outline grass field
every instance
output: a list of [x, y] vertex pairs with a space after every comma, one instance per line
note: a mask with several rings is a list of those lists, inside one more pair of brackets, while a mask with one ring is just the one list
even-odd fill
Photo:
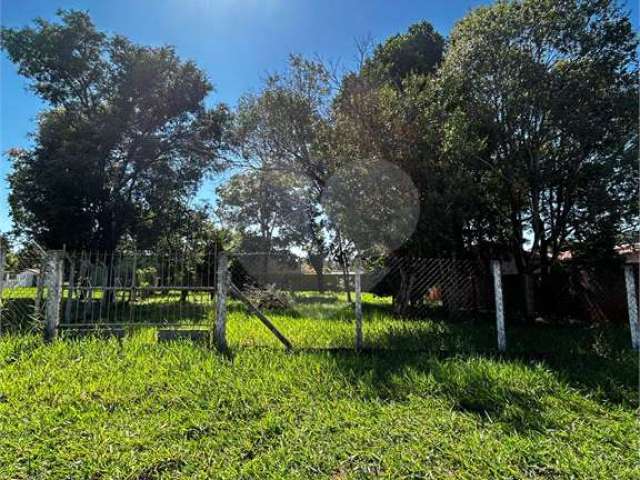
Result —
[[315, 350], [328, 347], [353, 347], [353, 323], [343, 301], [300, 302], [292, 312], [270, 312], [270, 317], [291, 340], [298, 351], [287, 353], [257, 320], [247, 315], [237, 303], [230, 306], [228, 326], [232, 358], [186, 342], [156, 343], [154, 329], [135, 329], [123, 341], [91, 339], [64, 340], [45, 346], [38, 335], [0, 336], [0, 479], [24, 479], [285, 478], [470, 478], [638, 478], [640, 474], [638, 407], [638, 356], [626, 348], [628, 332], [623, 328], [594, 329], [550, 326], [509, 328], [510, 355], [495, 354], [495, 332], [490, 322], [403, 321], [391, 318], [386, 312], [387, 299], [365, 298], [365, 341], [377, 350], [358, 355], [345, 349]]

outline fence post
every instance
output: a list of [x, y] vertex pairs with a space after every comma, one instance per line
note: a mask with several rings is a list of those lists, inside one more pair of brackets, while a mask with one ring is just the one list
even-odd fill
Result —
[[624, 269], [628, 311], [630, 331], [631, 333], [632, 347], [635, 351], [640, 349], [640, 326], [638, 322], [638, 306], [636, 296], [636, 288], [633, 269], [632, 265], [625, 265]]
[[74, 293], [75, 295], [75, 261], [72, 256], [69, 265], [69, 270], [68, 289], [67, 300], [65, 306], [65, 312], [64, 319], [65, 323], [70, 323], [71, 321], [73, 298]]
[[33, 318], [34, 324], [38, 324], [42, 320], [41, 309], [41, 305], [43, 293], [44, 285], [44, 278], [46, 273], [47, 265], [47, 253], [43, 249], [40, 254], [39, 263], [39, 273], [36, 280], [36, 294], [34, 302], [34, 309]]
[[494, 284], [495, 303], [496, 315], [498, 350], [502, 352], [506, 351], [506, 340], [504, 316], [502, 283], [501, 278], [501, 264], [500, 260], [492, 260], [492, 269]]
[[0, 335], [2, 335], [2, 323], [3, 303], [2, 296], [4, 284], [5, 268], [5, 264], [6, 256], [2, 241], [0, 241]]
[[58, 251], [52, 251], [47, 254], [45, 277], [44, 281], [47, 292], [45, 314], [45, 340], [50, 342], [56, 338], [60, 321], [60, 309], [62, 296], [63, 264], [62, 252]]
[[226, 253], [221, 253], [218, 260], [217, 281], [216, 315], [215, 326], [215, 342], [219, 351], [226, 352], [228, 349], [226, 338], [226, 305], [228, 265]]
[[361, 290], [361, 263], [360, 258], [356, 258], [355, 263], [355, 277], [354, 281], [355, 293], [355, 325], [356, 329], [355, 342], [355, 347], [358, 352], [362, 349], [363, 338], [362, 325], [362, 319], [363, 315], [362, 311]]

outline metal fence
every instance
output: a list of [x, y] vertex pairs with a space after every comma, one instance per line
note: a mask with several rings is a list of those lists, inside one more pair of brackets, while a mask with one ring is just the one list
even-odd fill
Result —
[[60, 328], [68, 330], [92, 329], [97, 327], [114, 329], [140, 326], [187, 325], [191, 326], [210, 325], [212, 309], [215, 301], [217, 250], [211, 250], [204, 253], [185, 249], [173, 252], [157, 253], [144, 251], [107, 253], [101, 252], [64, 252], [62, 261], [63, 291], [61, 302], [61, 319]]
[[[72, 252], [42, 250], [36, 243], [21, 246], [18, 254], [9, 255], [5, 247], [0, 249], [0, 331], [19, 331], [52, 330], [71, 333], [96, 330], [121, 332], [132, 326], [184, 326], [211, 325], [215, 302], [217, 250], [212, 248], [204, 253], [187, 249], [159, 254], [145, 251], [108, 253], [92, 251]], [[49, 316], [55, 317], [54, 325], [50, 325]]]
[[9, 258], [7, 247], [0, 242], [0, 333], [17, 329], [35, 331], [41, 330], [43, 325], [44, 311], [47, 293], [44, 282], [45, 273], [47, 265], [48, 253], [35, 242], [31, 242], [23, 246], [19, 254]]
[[[498, 349], [506, 349], [505, 319], [517, 312], [513, 291], [519, 299], [526, 298], [509, 277], [502, 274], [500, 260], [486, 265], [471, 260], [397, 257], [377, 259], [354, 259], [347, 265], [325, 262], [321, 268], [289, 252], [271, 253], [223, 253], [214, 248], [196, 250], [185, 248], [163, 253], [144, 251], [110, 253], [45, 251], [35, 244], [28, 244], [10, 258], [5, 249], [0, 247], [0, 333], [15, 330], [44, 331], [46, 338], [89, 332], [105, 332], [120, 336], [137, 327], [156, 327], [162, 336], [204, 337], [216, 341], [220, 349], [228, 349], [227, 331], [229, 326], [236, 346], [283, 344], [287, 348], [372, 348], [426, 340], [421, 336], [422, 319], [468, 322], [480, 318], [494, 318]], [[583, 273], [561, 281], [562, 288], [554, 289], [568, 297], [567, 290], [579, 299], [588, 294], [585, 311], [597, 316], [603, 316], [604, 286]], [[625, 285], [627, 311], [634, 348], [640, 344], [636, 273], [628, 267], [618, 280]], [[544, 290], [537, 289], [536, 296], [545, 297]]]
[[[230, 309], [233, 313], [232, 324], [239, 333], [239, 343], [245, 345], [259, 344], [266, 345], [275, 344], [270, 334], [276, 333], [276, 341], [302, 348], [353, 347], [354, 304], [353, 299], [354, 271], [340, 271], [333, 265], [326, 265], [316, 271], [311, 263], [288, 252], [235, 252], [230, 255]], [[251, 331], [256, 329], [255, 322], [257, 317], [268, 329], [257, 335], [250, 335]], [[256, 312], [262, 312], [262, 317], [257, 316]]]
[[390, 295], [393, 299], [394, 314], [405, 316], [422, 317], [445, 317], [451, 319], [467, 318], [494, 309], [491, 279], [489, 270], [479, 262], [465, 259], [402, 257], [391, 257], [364, 268], [363, 289], [379, 295]]

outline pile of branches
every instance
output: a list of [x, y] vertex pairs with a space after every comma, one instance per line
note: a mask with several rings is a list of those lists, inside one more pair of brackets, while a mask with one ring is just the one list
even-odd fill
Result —
[[246, 285], [244, 290], [247, 297], [251, 302], [255, 306], [259, 309], [272, 310], [285, 310], [291, 308], [291, 297], [287, 292], [277, 289], [274, 284], [269, 284], [260, 287], [251, 285]]

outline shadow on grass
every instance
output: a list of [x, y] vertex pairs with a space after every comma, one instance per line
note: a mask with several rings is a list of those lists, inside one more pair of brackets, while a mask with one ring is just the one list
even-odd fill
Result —
[[[515, 388], [512, 383], [483, 368], [457, 370], [441, 360], [452, 357], [462, 362], [489, 359], [526, 369], [543, 368], [550, 371], [557, 380], [598, 400], [629, 406], [637, 406], [638, 376], [638, 356], [628, 349], [629, 331], [615, 326], [600, 329], [575, 326], [531, 325], [507, 325], [509, 352], [500, 356], [496, 351], [496, 333], [492, 320], [481, 320], [457, 322], [408, 320], [396, 321], [376, 331], [366, 332], [367, 319], [389, 315], [391, 305], [365, 303], [365, 343], [370, 349], [357, 355], [350, 349], [321, 349], [333, 357], [345, 376], [355, 382], [366, 381], [370, 390], [379, 396], [392, 399], [402, 398], [402, 387], [393, 379], [409, 370], [428, 374], [436, 383], [436, 387], [445, 397], [450, 398], [454, 409], [475, 414], [480, 418], [503, 421], [517, 429], [532, 429], [545, 428], [545, 420], [539, 416], [541, 391]], [[215, 303], [158, 302], [132, 306], [134, 322], [156, 321], [160, 327], [163, 313], [175, 309], [190, 310], [193, 322], [210, 319]], [[328, 302], [325, 309], [318, 311], [324, 319], [345, 321], [345, 312], [350, 311], [351, 305], [320, 297]], [[313, 317], [312, 305], [318, 300], [308, 296], [298, 310], [266, 311], [267, 315], [285, 315], [290, 318]], [[230, 301], [228, 307], [229, 312], [247, 311], [238, 301]], [[318, 349], [296, 349], [301, 353], [318, 351]], [[124, 309], [123, 318], [129, 318], [129, 311]], [[304, 311], [309, 306], [310, 313]]]
[[409, 395], [434, 395], [450, 402], [452, 410], [469, 414], [481, 422], [499, 422], [505, 428], [519, 433], [542, 432], [551, 428], [559, 428], [544, 399], [548, 395], [558, 398], [571, 408], [572, 398], [569, 393], [574, 389], [596, 401], [618, 404], [626, 408], [637, 408], [637, 363], [630, 357], [606, 359], [593, 355], [560, 356], [556, 355], [477, 353], [373, 351], [365, 350], [358, 354], [350, 350], [325, 350], [323, 354], [331, 357], [346, 380], [361, 386], [363, 394], [393, 402], [405, 400]]
[[372, 303], [363, 303], [362, 306], [363, 311], [363, 315], [368, 316], [381, 315], [379, 316], [386, 315], [393, 315], [393, 309], [392, 305], [388, 304]]
[[[370, 378], [372, 389], [382, 396], [389, 392], [395, 375], [403, 374], [407, 368], [424, 372], [421, 362], [426, 358], [454, 357], [462, 361], [491, 359], [530, 369], [541, 368], [552, 373], [556, 380], [599, 400], [624, 405], [636, 405], [638, 386], [638, 356], [628, 348], [629, 332], [624, 328], [612, 325], [601, 328], [574, 325], [562, 326], [541, 324], [527, 325], [507, 324], [508, 352], [504, 354], [497, 353], [495, 325], [492, 318], [480, 318], [464, 321], [432, 320], [427, 322], [416, 319], [393, 320], [376, 328], [374, 318], [389, 316], [391, 305], [365, 303], [365, 350], [359, 357], [349, 348], [326, 349], [298, 348], [294, 343], [294, 349], [300, 352], [329, 351], [339, 365], [343, 365], [348, 378]], [[541, 419], [536, 419], [535, 411], [539, 408], [539, 393], [511, 387], [501, 379], [495, 379], [489, 374], [457, 372], [460, 382], [448, 393], [455, 397], [454, 408], [462, 411], [475, 412], [483, 418], [510, 418], [509, 423], [525, 429], [542, 427]], [[324, 319], [345, 321], [344, 308], [324, 313]], [[450, 385], [452, 380], [434, 370], [431, 364], [429, 373], [440, 382]], [[369, 359], [360, 365], [362, 357]]]
[[500, 422], [505, 428], [522, 433], [530, 431], [543, 431], [556, 425], [544, 415], [540, 386], [525, 389], [517, 388], [516, 384], [503, 376], [501, 369], [505, 365], [496, 365], [480, 356], [451, 355], [443, 353], [426, 355], [422, 352], [365, 351], [358, 354], [344, 350], [333, 350], [324, 354], [330, 355], [346, 380], [358, 385], [364, 397], [369, 396], [391, 402], [405, 401], [409, 396], [422, 395], [438, 397], [450, 403], [452, 410], [468, 414], [480, 422]]
[[[626, 346], [625, 329], [612, 327], [605, 330], [589, 328], [542, 326], [538, 327], [514, 329], [509, 351], [501, 354], [495, 350], [495, 328], [483, 322], [445, 324], [447, 330], [429, 330], [417, 333], [411, 330], [392, 330], [378, 343], [371, 343], [358, 355], [351, 349], [333, 349], [328, 352], [347, 377], [359, 382], [366, 378], [371, 390], [382, 397], [396, 398], [403, 393], [394, 379], [410, 371], [429, 374], [443, 390], [444, 394], [452, 398], [454, 408], [461, 411], [474, 412], [483, 418], [501, 419], [518, 429], [535, 429], [545, 427], [543, 419], [536, 417], [540, 397], [544, 390], [528, 390], [521, 387], [527, 382], [513, 382], [491, 370], [488, 365], [492, 364], [514, 367], [525, 375], [541, 368], [551, 374], [555, 381], [577, 390], [599, 401], [613, 403], [633, 408], [637, 407], [639, 357]], [[466, 368], [443, 367], [449, 358], [465, 364], [479, 362], [480, 367]], [[314, 351], [304, 348], [302, 352]]]

